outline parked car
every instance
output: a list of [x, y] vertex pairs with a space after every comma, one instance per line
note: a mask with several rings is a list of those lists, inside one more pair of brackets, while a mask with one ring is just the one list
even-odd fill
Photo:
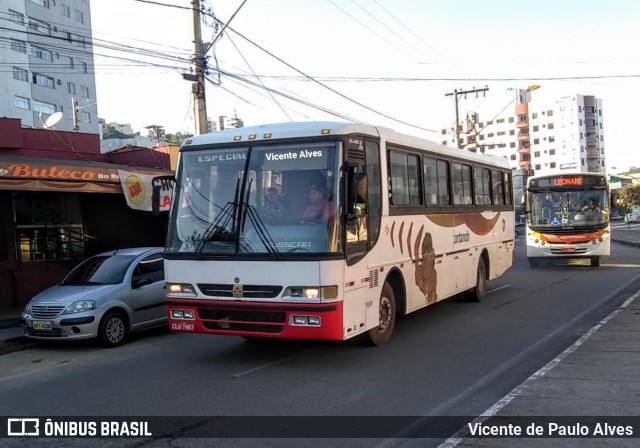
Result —
[[525, 223], [523, 222], [517, 222], [515, 225], [515, 235], [516, 239], [518, 237], [525, 232]]
[[62, 340], [98, 338], [105, 347], [114, 347], [123, 343], [129, 333], [151, 327], [166, 324], [165, 290], [163, 248], [157, 247], [119, 249], [102, 253], [91, 257], [81, 263], [70, 272], [60, 284], [44, 290], [30, 300], [22, 314], [21, 321], [26, 337], [41, 340]]

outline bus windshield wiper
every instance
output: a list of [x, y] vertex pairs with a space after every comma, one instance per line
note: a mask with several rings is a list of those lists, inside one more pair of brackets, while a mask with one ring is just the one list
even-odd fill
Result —
[[245, 208], [242, 216], [241, 227], [243, 233], [247, 217], [254, 227], [259, 238], [265, 247], [268, 253], [274, 255], [276, 259], [280, 259], [278, 251], [272, 238], [254, 206], [250, 205], [249, 201], [251, 188], [253, 180], [252, 178], [249, 182], [249, 186], [246, 199], [243, 203]]
[[[200, 255], [208, 241], [236, 241], [238, 237], [237, 227], [239, 210], [239, 199], [240, 179], [237, 179], [233, 202], [228, 202], [221, 210], [217, 217], [209, 226], [202, 235], [194, 252], [196, 255]], [[231, 228], [228, 227], [231, 222]]]

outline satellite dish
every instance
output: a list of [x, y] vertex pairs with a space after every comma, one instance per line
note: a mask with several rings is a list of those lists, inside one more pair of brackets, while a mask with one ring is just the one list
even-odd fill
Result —
[[43, 127], [47, 129], [54, 127], [62, 118], [64, 113], [60, 112], [56, 112], [52, 114], [43, 122]]

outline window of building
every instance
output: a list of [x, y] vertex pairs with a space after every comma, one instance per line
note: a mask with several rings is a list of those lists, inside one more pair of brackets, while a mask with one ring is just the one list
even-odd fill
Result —
[[30, 110], [30, 100], [31, 99], [15, 95], [14, 100], [14, 106], [17, 108], [21, 109]]
[[551, 162], [550, 164], [550, 168], [556, 168], [556, 162]]
[[52, 62], [53, 58], [53, 54], [51, 51], [35, 46], [31, 45], [30, 52], [31, 56], [44, 60], [51, 62]]
[[85, 86], [81, 86], [81, 93], [82, 97], [87, 98], [89, 98], [89, 88]]
[[514, 123], [514, 117], [509, 117], [508, 122], [510, 123]]
[[33, 103], [33, 110], [37, 112], [40, 112], [45, 113], [50, 115], [56, 112], [56, 108], [55, 104], [34, 100]]
[[28, 0], [30, 1], [41, 6], [49, 8], [49, 1], [47, 0]]
[[537, 119], [538, 115], [537, 112], [533, 112], [535, 113], [532, 113], [532, 119]]
[[14, 23], [21, 25], [25, 25], [25, 17], [22, 13], [9, 9], [9, 20]]
[[82, 122], [85, 123], [91, 123], [91, 114], [88, 112], [82, 112]]
[[515, 161], [517, 158], [515, 154], [513, 154], [510, 156], [510, 160]]
[[39, 33], [47, 35], [51, 35], [51, 26], [49, 23], [30, 17], [29, 16], [28, 28]]
[[50, 89], [54, 89], [55, 87], [55, 79], [52, 77], [47, 76], [42, 74], [35, 73], [34, 75], [33, 73], [33, 83]]
[[516, 146], [515, 142], [510, 142], [509, 147], [511, 148], [515, 148]]
[[87, 64], [86, 62], [81, 62], [81, 67], [82, 73], [88, 73], [88, 69]]
[[14, 51], [26, 54], [26, 42], [12, 38], [11, 41], [11, 49]]
[[78, 35], [75, 36], [75, 41], [77, 45], [83, 48], [87, 47], [86, 46], [85, 44], [85, 40], [84, 36]]
[[495, 123], [504, 123], [505, 121], [505, 119], [499, 119], [495, 121], [497, 122]]
[[69, 82], [67, 83], [68, 89], [68, 93], [72, 94], [76, 94], [76, 87], [75, 83]]
[[541, 169], [541, 165], [540, 164], [536, 164], [535, 166], [535, 170], [539, 170]]
[[554, 123], [549, 123], [548, 125], [548, 129], [554, 129]]
[[497, 136], [502, 136], [506, 134], [506, 131], [499, 131], [498, 133], [497, 131]]
[[22, 81], [28, 82], [28, 71], [24, 69], [17, 67], [13, 66], [13, 79], [17, 80]]
[[84, 242], [79, 193], [41, 192], [32, 192], [24, 191], [18, 196], [14, 197], [16, 216], [16, 229], [20, 250], [20, 260], [24, 262], [52, 259], [77, 258], [84, 258]]
[[533, 126], [533, 132], [538, 132], [539, 130], [539, 126], [535, 125], [537, 126]]
[[537, 138], [533, 140], [533, 142], [535, 145], [539, 144], [539, 139]]
[[486, 136], [489, 138], [490, 138], [494, 137], [494, 133], [490, 133]]
[[389, 152], [390, 158], [390, 176], [391, 204], [396, 205], [417, 205], [421, 203], [420, 198], [419, 175], [419, 165], [418, 157], [414, 155], [392, 150]]
[[514, 134], [515, 136], [515, 130], [509, 130], [509, 135], [513, 136]]
[[549, 151], [549, 155], [555, 155], [555, 149], [550, 149]]
[[81, 11], [75, 10], [75, 19], [77, 22], [84, 23], [84, 19], [83, 12]]
[[535, 151], [534, 153], [534, 157], [540, 157], [540, 151]]
[[548, 110], [547, 112], [547, 116], [553, 116], [553, 110]]
[[66, 17], [70, 18], [70, 8], [68, 5], [62, 4], [62, 14], [65, 18]]
[[66, 57], [67, 61], [65, 68], [69, 68], [72, 69], [74, 68], [74, 61], [72, 57]]

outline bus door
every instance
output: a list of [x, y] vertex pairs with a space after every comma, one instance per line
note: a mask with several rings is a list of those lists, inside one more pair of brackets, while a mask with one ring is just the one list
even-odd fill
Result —
[[382, 207], [381, 195], [380, 151], [378, 141], [350, 138], [347, 147], [347, 161], [344, 174], [345, 188], [345, 244], [346, 252], [344, 320], [345, 331], [356, 326], [355, 331], [359, 332], [379, 324], [379, 293], [378, 270], [370, 268], [369, 253], [376, 241], [379, 233]]

